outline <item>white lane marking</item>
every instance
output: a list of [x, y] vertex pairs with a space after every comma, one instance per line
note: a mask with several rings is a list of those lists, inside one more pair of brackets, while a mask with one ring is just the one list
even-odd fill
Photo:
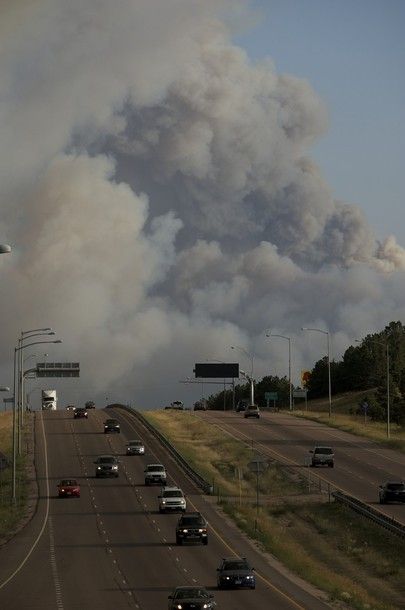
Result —
[[44, 425], [41, 411], [37, 414], [40, 417], [42, 426], [42, 431], [44, 443], [45, 472], [46, 488], [46, 494], [47, 498], [46, 503], [46, 509], [43, 523], [40, 531], [32, 546], [28, 552], [26, 556], [20, 564], [15, 570], [4, 582], [0, 584], [0, 590], [12, 580], [22, 568], [28, 560], [38, 543], [42, 536], [46, 526], [48, 518], [49, 512], [49, 495], [50, 491], [49, 488], [48, 467], [48, 463], [47, 446]]
[[58, 572], [56, 560], [55, 545], [54, 534], [53, 521], [50, 515], [48, 524], [49, 534], [50, 560], [51, 570], [55, 588], [57, 609], [59, 610], [63, 610], [63, 605], [61, 589], [61, 585]]

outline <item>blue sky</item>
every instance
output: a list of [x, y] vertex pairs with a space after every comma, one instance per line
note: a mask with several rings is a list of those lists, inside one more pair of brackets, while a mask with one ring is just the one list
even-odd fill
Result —
[[363, 209], [378, 238], [391, 234], [396, 235], [400, 244], [405, 245], [404, 201], [405, 187], [405, 0], [252, 0], [252, 4], [259, 12], [260, 18], [256, 27], [241, 36], [235, 41], [245, 48], [252, 59], [271, 57], [279, 73], [287, 73], [307, 79], [326, 104], [329, 112], [329, 130], [312, 151], [332, 190], [335, 198], [357, 204]]

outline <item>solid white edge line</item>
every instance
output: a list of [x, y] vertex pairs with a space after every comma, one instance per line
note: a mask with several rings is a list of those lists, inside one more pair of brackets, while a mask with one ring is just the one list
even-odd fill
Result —
[[49, 514], [49, 507], [50, 503], [49, 498], [49, 489], [48, 466], [47, 444], [46, 439], [44, 425], [42, 414], [40, 411], [39, 413], [41, 420], [44, 445], [45, 469], [46, 486], [47, 498], [46, 507], [46, 511], [43, 524], [39, 533], [31, 548], [24, 559], [21, 563], [16, 569], [4, 582], [0, 584], [0, 590], [11, 581], [20, 571], [28, 560], [37, 545], [39, 541], [42, 536], [46, 526]]

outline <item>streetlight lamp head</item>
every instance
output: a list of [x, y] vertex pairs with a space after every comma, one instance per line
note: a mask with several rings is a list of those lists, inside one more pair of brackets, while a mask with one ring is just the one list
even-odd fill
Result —
[[52, 342], [53, 343], [62, 343], [63, 340], [59, 339]]
[[11, 251], [11, 246], [7, 244], [0, 244], [0, 253], [10, 253]]

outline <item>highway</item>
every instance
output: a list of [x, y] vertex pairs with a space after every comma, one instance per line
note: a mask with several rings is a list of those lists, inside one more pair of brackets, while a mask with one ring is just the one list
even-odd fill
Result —
[[[203, 495], [184, 474], [161, 446], [133, 416], [121, 410], [89, 410], [89, 419], [74, 419], [71, 411], [35, 413], [35, 458], [39, 490], [38, 508], [30, 523], [0, 550], [0, 607], [9, 610], [93, 610], [118, 610], [132, 608], [155, 610], [167, 607], [167, 598], [175, 586], [189, 584], [203, 584], [214, 594], [218, 610], [264, 609], [287, 610], [295, 609], [322, 610], [330, 607], [317, 593], [299, 579], [291, 577], [275, 561], [262, 553], [240, 533], [226, 517], [217, 512], [214, 499]], [[157, 499], [159, 487], [144, 487], [143, 467], [150, 462], [161, 462], [166, 466], [170, 482], [181, 487], [187, 496], [189, 510], [200, 510], [209, 521], [209, 546], [192, 545], [175, 546], [175, 526], [179, 515], [159, 514]], [[217, 591], [216, 586], [216, 570], [222, 557], [234, 554], [246, 556], [256, 569], [257, 590]], [[94, 461], [99, 454], [112, 453], [119, 456], [121, 472], [119, 479], [97, 479], [94, 474]], [[56, 485], [61, 478], [76, 478], [81, 484], [81, 498], [57, 498]], [[146, 446], [146, 456], [125, 456], [125, 443], [132, 438], [142, 438]], [[107, 435], [103, 433], [103, 421], [108, 417], [117, 417], [121, 423], [121, 434]]]
[[320, 423], [292, 416], [285, 412], [274, 413], [261, 410], [261, 419], [244, 418], [243, 413], [214, 411], [198, 412], [198, 416], [209, 422], [218, 426], [226, 433], [244, 441], [269, 457], [284, 463], [308, 469], [309, 452], [316, 444], [330, 446], [335, 450], [334, 468], [320, 467], [310, 469], [311, 476], [316, 475], [331, 484], [332, 489], [338, 489], [357, 498], [405, 525], [405, 504], [379, 505], [378, 486], [389, 480], [403, 480], [405, 469], [405, 455], [399, 452], [378, 445], [364, 438], [332, 428]]

